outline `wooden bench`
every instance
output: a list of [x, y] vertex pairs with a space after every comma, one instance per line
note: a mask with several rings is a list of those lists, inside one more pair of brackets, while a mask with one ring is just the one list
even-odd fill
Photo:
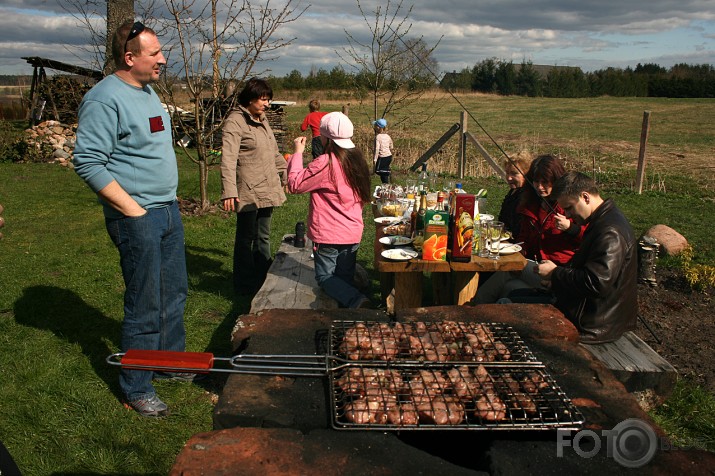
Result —
[[328, 296], [320, 288], [315, 279], [314, 261], [311, 257], [312, 243], [307, 237], [305, 248], [297, 248], [292, 243], [293, 234], [284, 236], [280, 247], [268, 272], [265, 282], [252, 300], [250, 314], [255, 314], [270, 309], [334, 309], [338, 307], [337, 302]]
[[580, 344], [603, 363], [624, 385], [629, 392], [640, 392], [650, 390], [654, 391], [660, 398], [667, 398], [673, 391], [677, 378], [677, 372], [674, 367], [647, 344], [632, 332], [626, 332], [623, 336], [614, 342], [602, 344]]

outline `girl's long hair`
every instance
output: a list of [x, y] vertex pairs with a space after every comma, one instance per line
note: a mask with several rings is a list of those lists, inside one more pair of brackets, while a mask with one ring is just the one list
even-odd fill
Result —
[[[359, 148], [345, 149], [338, 146], [331, 140], [328, 140], [324, 152], [327, 154], [333, 154], [339, 161], [345, 174], [348, 183], [352, 189], [355, 196], [362, 204], [369, 203], [371, 198], [370, 187], [370, 172], [362, 152]], [[331, 177], [332, 175], [332, 161], [328, 161], [328, 166], [331, 167]]]

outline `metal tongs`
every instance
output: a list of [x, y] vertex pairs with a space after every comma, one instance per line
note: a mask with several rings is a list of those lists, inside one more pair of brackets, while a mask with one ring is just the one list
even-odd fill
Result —
[[332, 372], [351, 365], [346, 359], [324, 355], [263, 355], [239, 354], [229, 358], [223, 357], [216, 357], [211, 353], [166, 351], [158, 350], [141, 350], [131, 349], [124, 353], [115, 353], [105, 359], [108, 364], [121, 367], [125, 369], [170, 372], [186, 372], [204, 374], [211, 372], [219, 372], [264, 375], [276, 375], [298, 377], [319, 377], [326, 376]]

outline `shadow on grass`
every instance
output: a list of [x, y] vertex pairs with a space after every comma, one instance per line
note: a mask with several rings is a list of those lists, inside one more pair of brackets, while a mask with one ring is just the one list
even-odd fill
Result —
[[121, 323], [109, 318], [99, 311], [86, 303], [74, 292], [54, 286], [33, 286], [25, 289], [22, 295], [14, 304], [14, 313], [16, 322], [22, 325], [50, 331], [60, 338], [80, 346], [84, 355], [88, 357], [95, 372], [107, 385], [118, 399], [121, 395], [117, 377], [117, 371], [108, 365], [105, 360], [107, 356], [114, 352], [105, 342], [110, 341], [118, 348]]
[[[199, 291], [217, 294], [224, 296], [232, 296], [232, 273], [222, 268], [225, 260], [232, 262], [232, 256], [225, 252], [219, 249], [194, 246], [186, 246], [186, 253], [187, 273], [189, 277], [192, 289]], [[209, 255], [217, 256], [218, 259], [211, 258]]]

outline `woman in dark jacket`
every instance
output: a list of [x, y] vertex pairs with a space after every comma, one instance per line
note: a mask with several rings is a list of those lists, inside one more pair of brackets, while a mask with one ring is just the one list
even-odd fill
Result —
[[503, 222], [506, 230], [514, 236], [518, 235], [519, 229], [520, 218], [517, 212], [517, 208], [520, 203], [525, 182], [524, 175], [529, 170], [532, 159], [532, 155], [526, 151], [522, 151], [504, 161], [504, 168], [507, 182], [509, 186], [509, 190], [503, 200], [498, 217], [498, 221]]

